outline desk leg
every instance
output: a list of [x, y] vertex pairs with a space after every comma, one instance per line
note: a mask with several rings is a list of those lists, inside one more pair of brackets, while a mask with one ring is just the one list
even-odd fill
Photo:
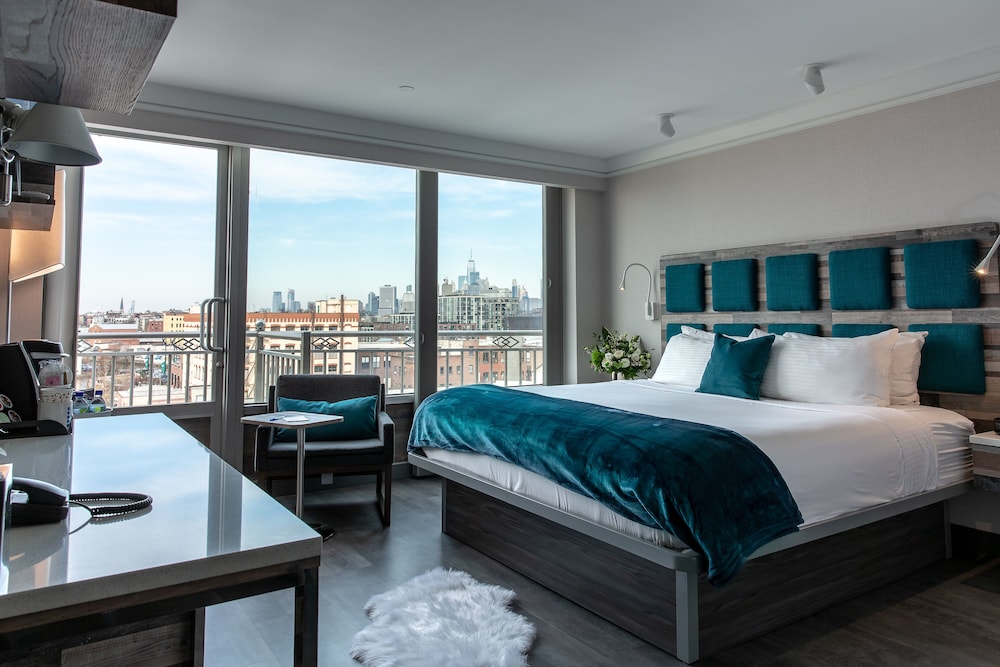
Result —
[[296, 492], [295, 509], [295, 515], [301, 518], [303, 513], [304, 464], [305, 442], [305, 428], [296, 428], [297, 444]]
[[318, 568], [309, 568], [304, 571], [303, 583], [295, 588], [294, 666], [299, 667], [315, 667], [318, 663]]

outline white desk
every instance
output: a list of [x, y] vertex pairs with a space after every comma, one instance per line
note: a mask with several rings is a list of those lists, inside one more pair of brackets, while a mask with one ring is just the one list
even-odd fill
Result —
[[284, 411], [241, 417], [241, 423], [256, 425], [260, 427], [285, 428], [295, 429], [297, 446], [296, 490], [295, 515], [301, 518], [303, 511], [305, 441], [305, 432], [308, 428], [330, 424], [343, 422], [343, 416], [291, 411]]
[[9, 528], [4, 535], [3, 564], [7, 569], [6, 588], [0, 583], [0, 664], [28, 656], [80, 663], [79, 652], [89, 649], [109, 662], [124, 662], [121, 651], [132, 650], [139, 662], [149, 658], [142, 645], [153, 644], [157, 655], [177, 655], [178, 662], [199, 663], [202, 613], [204, 606], [285, 588], [295, 588], [295, 665], [317, 664], [318, 572], [322, 542], [318, 534], [162, 414], [103, 417], [76, 421], [73, 435], [0, 441], [14, 467], [14, 476], [39, 478], [70, 489], [74, 493], [132, 491], [152, 495], [153, 507], [124, 519], [86, 522], [87, 511], [75, 507], [63, 523]]

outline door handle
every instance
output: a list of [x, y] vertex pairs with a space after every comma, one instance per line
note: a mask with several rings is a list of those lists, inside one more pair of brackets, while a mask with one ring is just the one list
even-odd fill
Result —
[[202, 301], [200, 307], [200, 318], [201, 324], [199, 332], [199, 343], [202, 349], [209, 352], [221, 353], [225, 351], [224, 347], [213, 345], [211, 338], [212, 332], [214, 329], [214, 309], [210, 306], [214, 303], [221, 304], [225, 303], [225, 297], [211, 297]]

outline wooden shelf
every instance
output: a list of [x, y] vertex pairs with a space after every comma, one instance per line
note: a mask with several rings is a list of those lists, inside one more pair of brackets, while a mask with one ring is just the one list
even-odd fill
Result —
[[177, 14], [177, 0], [0, 0], [0, 97], [59, 104], [73, 107], [126, 114], [131, 112]]

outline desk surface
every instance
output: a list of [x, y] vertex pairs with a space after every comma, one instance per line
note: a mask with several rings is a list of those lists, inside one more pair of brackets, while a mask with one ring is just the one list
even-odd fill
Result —
[[322, 543], [319, 534], [162, 414], [104, 416], [75, 422], [72, 435], [1, 441], [0, 445], [8, 454], [0, 462], [14, 462], [13, 476], [39, 478], [70, 489], [71, 493], [136, 492], [153, 496], [152, 508], [117, 520], [87, 521], [87, 510], [73, 507], [65, 523], [7, 528], [2, 546], [6, 580], [0, 575], [0, 620], [116, 596], [169, 587], [291, 562], [319, 559]]

